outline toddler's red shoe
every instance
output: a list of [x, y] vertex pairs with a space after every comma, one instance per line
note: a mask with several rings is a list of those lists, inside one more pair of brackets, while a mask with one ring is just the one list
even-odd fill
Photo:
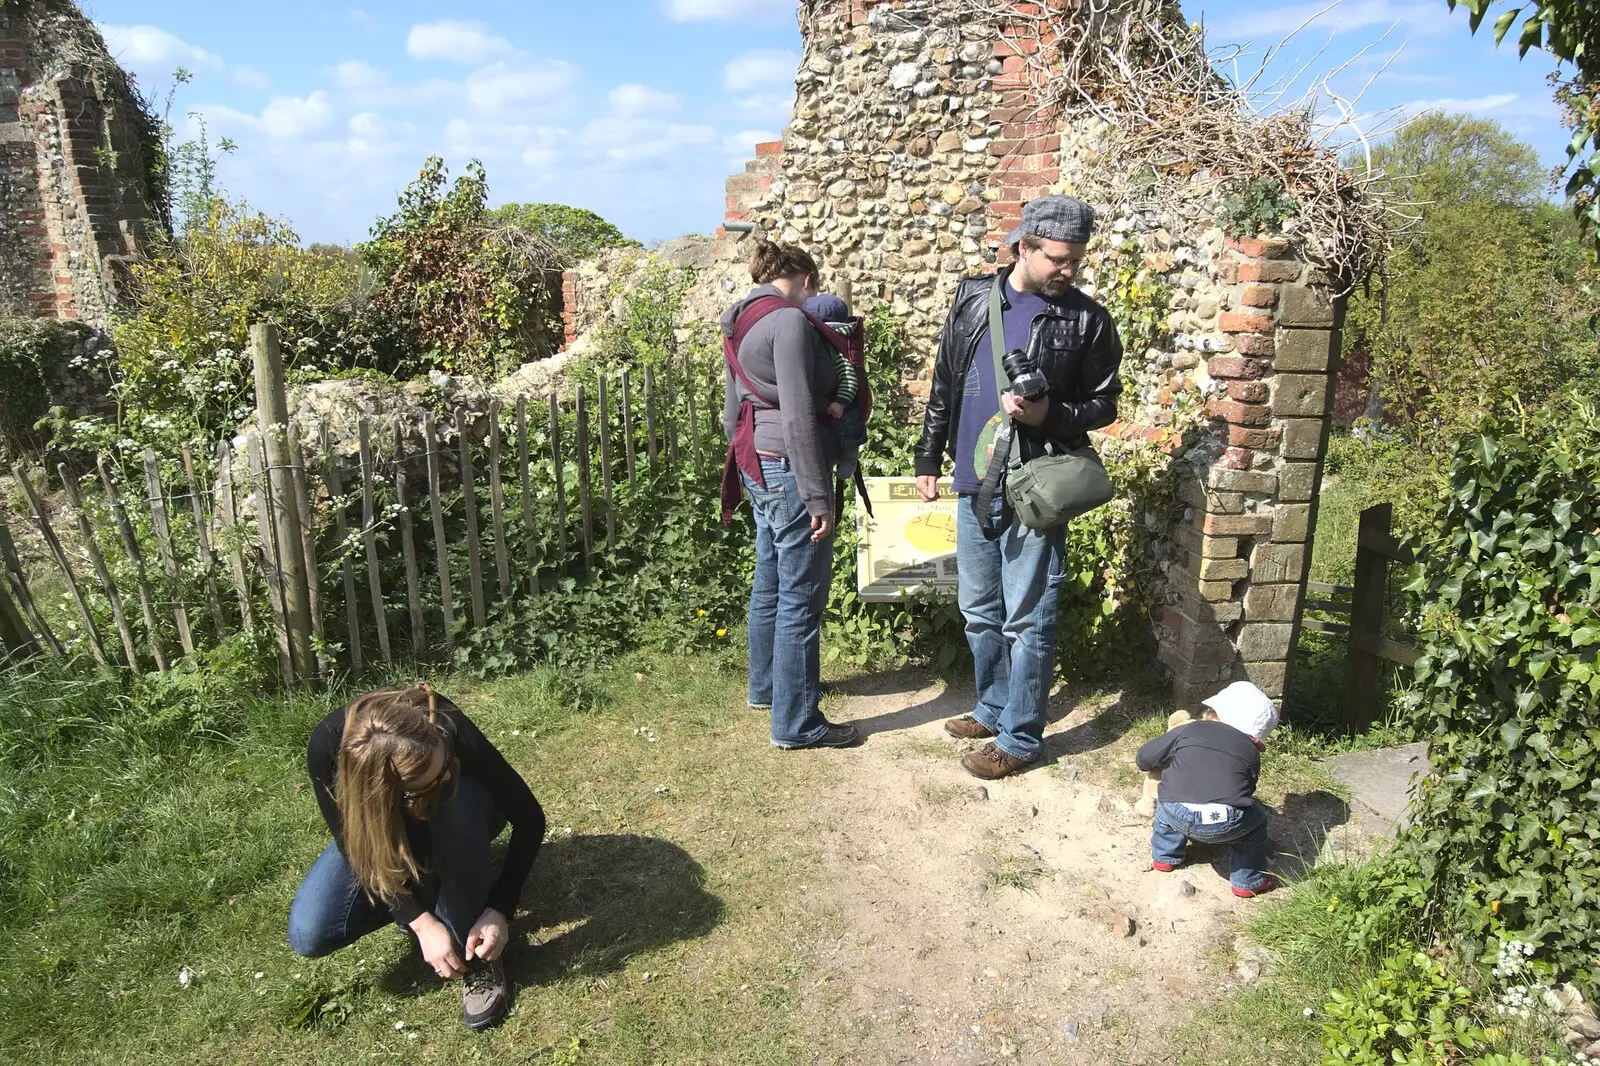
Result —
[[1278, 887], [1278, 883], [1269, 875], [1262, 884], [1254, 889], [1243, 889], [1236, 886], [1230, 886], [1233, 894], [1241, 898], [1253, 898], [1271, 891]]
[[1151, 861], [1151, 869], [1156, 871], [1165, 873], [1172, 872], [1178, 868], [1178, 864], [1167, 863], [1156, 861]]

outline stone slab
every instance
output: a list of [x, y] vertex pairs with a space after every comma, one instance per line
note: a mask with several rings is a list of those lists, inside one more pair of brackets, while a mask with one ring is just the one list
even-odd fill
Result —
[[1334, 778], [1350, 790], [1352, 816], [1364, 827], [1390, 836], [1408, 820], [1414, 784], [1430, 772], [1426, 743], [1417, 743], [1343, 755], [1323, 760], [1323, 765]]

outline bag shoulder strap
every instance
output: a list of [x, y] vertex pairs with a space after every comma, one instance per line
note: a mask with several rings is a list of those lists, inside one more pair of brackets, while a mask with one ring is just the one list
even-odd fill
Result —
[[[1007, 272], [1003, 271], [996, 275], [994, 283], [991, 287], [988, 300], [988, 312], [990, 343], [994, 363], [996, 393], [1004, 390], [1003, 382], [1009, 384], [1009, 379], [1004, 369], [1003, 360], [1005, 342], [1002, 301], [1002, 288], [1006, 282]], [[1008, 413], [1005, 417], [1007, 422], [1012, 421]], [[1001, 410], [1004, 415], [1004, 407], [1002, 403]]]

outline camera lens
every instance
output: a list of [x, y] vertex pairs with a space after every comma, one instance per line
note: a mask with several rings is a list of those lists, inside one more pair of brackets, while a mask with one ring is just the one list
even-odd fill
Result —
[[1011, 390], [1020, 397], [1031, 399], [1044, 395], [1048, 390], [1048, 383], [1034, 358], [1024, 350], [1018, 349], [1006, 354], [1002, 360], [1003, 367], [1010, 380]]

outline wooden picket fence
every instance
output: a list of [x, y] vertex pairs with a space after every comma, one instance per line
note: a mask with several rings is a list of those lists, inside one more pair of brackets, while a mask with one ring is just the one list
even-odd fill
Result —
[[[159, 456], [147, 447], [133, 469], [104, 454], [81, 478], [62, 464], [56, 470], [66, 514], [54, 514], [36, 472], [13, 467], [26, 508], [10, 517], [0, 503], [0, 640], [9, 659], [37, 653], [65, 657], [81, 646], [101, 665], [168, 671], [175, 659], [270, 625], [283, 682], [312, 681], [377, 661], [438, 660], [467, 627], [483, 629], [493, 607], [540, 595], [552, 582], [611, 566], [621, 516], [655, 507], [666, 478], [711, 484], [720, 469], [721, 368], [680, 359], [657, 371], [600, 373], [593, 392], [580, 385], [571, 397], [517, 398], [511, 411], [491, 403], [484, 432], [459, 409], [444, 427], [426, 414], [418, 441], [409, 442], [403, 425], [359, 423], [355, 470], [344, 471], [324, 425], [314, 465], [287, 414], [283, 368], [275, 328], [251, 327], [258, 415], [239, 458], [226, 440], [210, 455]], [[46, 566], [23, 557], [12, 529], [38, 533]], [[392, 441], [392, 455], [381, 459], [378, 444]]]

